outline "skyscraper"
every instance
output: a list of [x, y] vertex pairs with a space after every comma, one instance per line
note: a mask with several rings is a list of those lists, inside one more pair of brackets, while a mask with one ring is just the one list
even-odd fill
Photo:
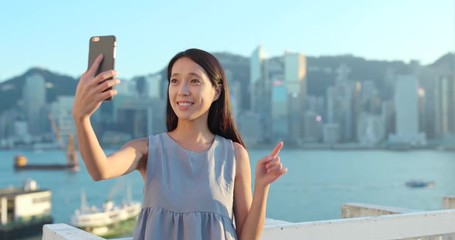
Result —
[[356, 132], [354, 125], [355, 121], [354, 110], [354, 98], [356, 90], [356, 83], [348, 79], [348, 74], [350, 70], [345, 64], [341, 64], [336, 71], [337, 73], [336, 77], [335, 86], [330, 86], [327, 90], [327, 105], [328, 123], [335, 123], [339, 125], [340, 135], [340, 140], [345, 142], [354, 140]]
[[452, 93], [450, 89], [452, 84], [450, 79], [444, 76], [440, 76], [434, 81], [435, 87], [435, 91], [434, 95], [435, 103], [434, 109], [435, 113], [434, 112], [435, 124], [435, 132], [438, 137], [444, 137], [450, 134], [450, 114], [452, 105], [451, 102]]
[[426, 140], [425, 133], [419, 132], [418, 93], [418, 86], [416, 77], [412, 75], [400, 75], [397, 79], [395, 90], [394, 104], [395, 106], [395, 115], [396, 129], [395, 134], [391, 135], [389, 139], [391, 143], [402, 143], [414, 146], [426, 144]]
[[[254, 113], [259, 115], [260, 122], [262, 129], [271, 129], [272, 122], [270, 118], [271, 114], [271, 84], [269, 80], [268, 64], [268, 60], [265, 52], [262, 46], [258, 46], [253, 52], [250, 59], [250, 82], [251, 104], [251, 109]], [[271, 140], [271, 134], [267, 131], [263, 131], [261, 136], [257, 136], [266, 142]]]
[[269, 107], [265, 105], [263, 100], [266, 98], [270, 99], [270, 84], [268, 76], [268, 62], [267, 55], [265, 51], [262, 46], [258, 46], [253, 52], [250, 58], [250, 82], [251, 104], [251, 109], [255, 112], [260, 112]]
[[283, 83], [283, 81], [277, 80], [272, 84], [272, 100], [271, 98], [272, 104], [272, 129], [273, 137], [277, 140], [281, 140], [286, 139], [289, 135], [289, 122], [285, 120], [288, 119], [288, 95], [286, 87]]
[[304, 134], [305, 105], [307, 92], [306, 79], [306, 58], [301, 53], [295, 53], [285, 52], [284, 57], [284, 82], [288, 95], [288, 109], [289, 131], [289, 141], [302, 142]]
[[46, 101], [46, 91], [45, 80], [42, 75], [36, 73], [32, 75], [27, 76], [23, 90], [23, 94], [24, 108], [26, 114], [28, 127], [29, 131], [32, 136], [37, 136], [45, 132], [47, 120], [46, 119], [45, 107]]

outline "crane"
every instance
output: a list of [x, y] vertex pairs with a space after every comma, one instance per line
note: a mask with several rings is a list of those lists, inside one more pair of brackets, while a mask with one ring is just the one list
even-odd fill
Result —
[[48, 117], [48, 118], [51, 124], [52, 129], [55, 136], [62, 151], [67, 153], [67, 163], [70, 165], [74, 165], [75, 168], [78, 168], [77, 154], [74, 139], [74, 137], [72, 133], [69, 134], [67, 147], [65, 147], [64, 143], [59, 130], [56, 123], [53, 119], [51, 114], [49, 112]]

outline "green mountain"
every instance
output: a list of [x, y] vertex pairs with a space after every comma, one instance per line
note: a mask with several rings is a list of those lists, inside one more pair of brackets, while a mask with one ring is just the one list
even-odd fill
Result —
[[[309, 95], [316, 95], [325, 96], [325, 92], [328, 86], [333, 85], [336, 75], [336, 70], [342, 63], [350, 68], [349, 79], [357, 81], [362, 81], [369, 80], [373, 81], [378, 88], [381, 89], [387, 71], [391, 69], [397, 74], [410, 74], [413, 70], [413, 64], [408, 64], [401, 61], [390, 61], [368, 60], [363, 58], [350, 55], [345, 55], [341, 56], [335, 56], [307, 57], [307, 89]], [[23, 95], [22, 89], [27, 77], [37, 73], [43, 76], [46, 82], [47, 90], [47, 102], [52, 102], [60, 95], [74, 95], [78, 79], [70, 76], [55, 73], [46, 69], [38, 68], [32, 68], [21, 75], [0, 83], [0, 114], [8, 109], [14, 108]], [[224, 67], [227, 75], [230, 82], [237, 82], [241, 85], [242, 96], [249, 99], [249, 58], [243, 56], [224, 52], [214, 54], [220, 61]], [[433, 63], [425, 67], [438, 71], [453, 72], [454, 66], [454, 54], [448, 53]], [[138, 82], [138, 89], [142, 89], [145, 80], [144, 76], [138, 76], [132, 79]], [[166, 69], [162, 69], [159, 73], [163, 76], [163, 81], [166, 81]], [[331, 69], [328, 71], [314, 71], [314, 69]], [[281, 57], [273, 57], [270, 61], [275, 61]]]
[[40, 74], [45, 79], [47, 88], [46, 101], [51, 102], [55, 100], [57, 96], [62, 95], [73, 95], [77, 84], [77, 79], [70, 77], [70, 76], [58, 74], [45, 69], [39, 68], [32, 68], [28, 70], [28, 71], [21, 75], [0, 83], [0, 114], [4, 111], [8, 109], [15, 107], [18, 102], [23, 96], [23, 87], [27, 78], [35, 74]]

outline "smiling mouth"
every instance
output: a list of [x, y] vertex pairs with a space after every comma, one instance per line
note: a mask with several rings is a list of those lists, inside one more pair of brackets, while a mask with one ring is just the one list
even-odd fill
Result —
[[177, 105], [183, 107], [188, 107], [194, 104], [191, 102], [177, 102]]

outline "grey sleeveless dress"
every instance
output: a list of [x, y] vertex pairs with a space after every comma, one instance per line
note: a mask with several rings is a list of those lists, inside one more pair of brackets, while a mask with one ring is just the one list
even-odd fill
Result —
[[193, 152], [183, 148], [166, 133], [149, 137], [149, 150], [144, 188], [143, 206], [138, 218], [133, 238], [149, 240], [162, 239], [208, 239], [212, 240], [227, 239], [237, 239], [233, 218], [233, 197], [235, 170], [235, 155], [232, 141], [217, 135], [211, 147], [206, 152]]

